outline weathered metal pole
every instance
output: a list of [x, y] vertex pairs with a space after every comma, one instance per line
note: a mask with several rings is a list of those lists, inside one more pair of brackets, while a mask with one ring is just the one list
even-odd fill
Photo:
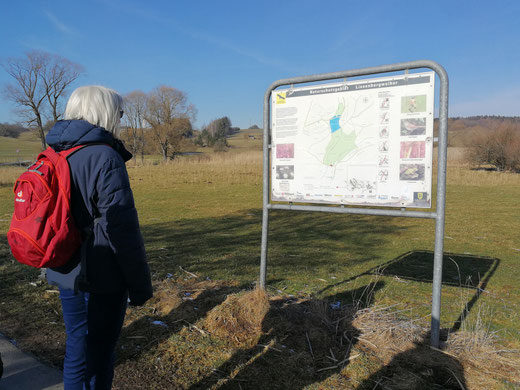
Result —
[[448, 107], [448, 100], [449, 82], [447, 74], [442, 66], [435, 64], [433, 68], [439, 76], [440, 80], [439, 130], [438, 153], [438, 165], [436, 213], [434, 260], [432, 296], [432, 306], [431, 329], [430, 339], [431, 345], [437, 348], [439, 347], [440, 331], [441, 299], [442, 277], [443, 255], [445, 216], [446, 184], [447, 159]]
[[265, 94], [264, 98], [263, 113], [263, 202], [262, 225], [261, 257], [259, 286], [263, 289], [265, 288], [267, 265], [268, 232], [269, 218], [269, 192], [270, 174], [269, 163], [270, 137], [270, 96], [272, 89], [268, 89]]

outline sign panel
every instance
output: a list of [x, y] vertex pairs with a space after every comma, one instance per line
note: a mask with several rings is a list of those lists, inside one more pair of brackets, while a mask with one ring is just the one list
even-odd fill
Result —
[[274, 91], [271, 95], [272, 112], [271, 117], [272, 141], [271, 166], [271, 200], [276, 201], [427, 208], [431, 207], [433, 135], [434, 89], [435, 72], [427, 72], [388, 77], [367, 79], [340, 83], [308, 86]]

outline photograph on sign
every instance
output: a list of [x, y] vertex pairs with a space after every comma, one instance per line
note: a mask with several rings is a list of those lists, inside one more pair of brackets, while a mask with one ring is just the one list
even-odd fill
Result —
[[435, 72], [426, 72], [330, 84], [316, 85], [277, 90], [271, 94], [271, 128], [272, 142], [271, 165], [271, 199], [275, 201], [425, 208], [431, 208], [434, 92]]

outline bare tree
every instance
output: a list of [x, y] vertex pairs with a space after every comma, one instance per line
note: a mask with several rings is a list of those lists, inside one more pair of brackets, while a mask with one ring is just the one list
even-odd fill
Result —
[[134, 163], [136, 160], [136, 155], [140, 152], [142, 163], [144, 160], [144, 149], [145, 145], [144, 128], [144, 117], [146, 108], [147, 96], [144, 92], [137, 90], [131, 92], [124, 96], [124, 121], [127, 129], [123, 132], [122, 137], [128, 147], [134, 156]]
[[16, 81], [18, 85], [7, 85], [4, 92], [7, 99], [15, 103], [21, 109], [20, 113], [24, 118], [28, 125], [32, 126], [36, 125], [43, 148], [44, 149], [46, 145], [44, 140], [42, 114], [41, 109], [46, 97], [41, 87], [40, 78], [41, 70], [44, 60], [39, 52], [32, 52], [27, 54], [27, 58], [19, 59], [9, 59], [4, 67], [8, 74], [12, 76]]
[[53, 121], [55, 122], [59, 120], [62, 114], [59, 105], [60, 98], [65, 94], [67, 87], [71, 84], [84, 72], [84, 68], [80, 65], [70, 61], [68, 59], [55, 55], [48, 55], [48, 60], [42, 73], [41, 76], [45, 92], [51, 112]]
[[172, 87], [166, 86], [161, 86], [154, 89], [148, 96], [146, 113], [144, 117], [151, 127], [154, 138], [160, 150], [165, 161], [169, 158], [174, 158], [179, 151], [182, 143], [182, 139], [191, 131], [191, 120], [195, 119], [196, 111], [194, 106], [188, 103], [186, 94], [182, 91]]
[[49, 110], [52, 120], [57, 121], [61, 115], [59, 104], [60, 98], [64, 96], [67, 87], [78, 78], [83, 71], [82, 67], [60, 56], [40, 51], [30, 51], [22, 58], [10, 58], [2, 65], [7, 73], [14, 78], [15, 84], [6, 85], [4, 92], [5, 97], [17, 105], [20, 113], [27, 125], [35, 129], [40, 140], [43, 150], [46, 146], [44, 128], [44, 118]]

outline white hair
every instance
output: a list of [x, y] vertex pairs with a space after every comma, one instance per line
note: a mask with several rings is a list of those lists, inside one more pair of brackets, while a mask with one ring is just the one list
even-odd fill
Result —
[[102, 86], [84, 86], [76, 89], [71, 95], [68, 101], [64, 115], [64, 120], [84, 120], [94, 125], [102, 127], [114, 134], [118, 133], [123, 103], [123, 99], [116, 91]]

